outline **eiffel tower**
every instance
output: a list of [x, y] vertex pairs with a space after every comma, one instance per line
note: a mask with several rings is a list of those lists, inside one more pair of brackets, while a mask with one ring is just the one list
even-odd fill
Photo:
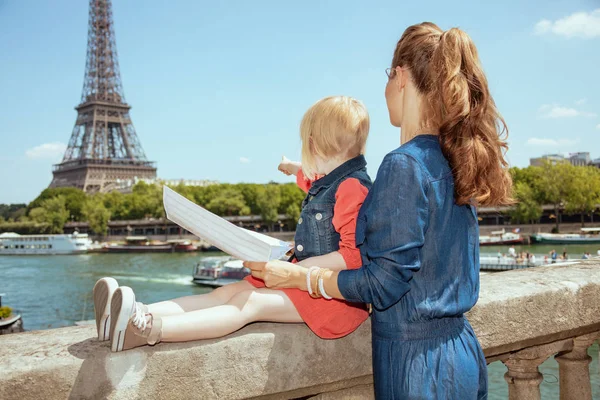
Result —
[[136, 133], [129, 114], [130, 107], [125, 100], [121, 81], [116, 47], [111, 0], [89, 0], [89, 20], [86, 67], [81, 102], [76, 108], [78, 114], [68, 146], [61, 163], [53, 166], [53, 179], [49, 187], [77, 187], [86, 192], [105, 192], [114, 189], [118, 180], [131, 180], [135, 178], [152, 179], [156, 177], [155, 163], [148, 161]]

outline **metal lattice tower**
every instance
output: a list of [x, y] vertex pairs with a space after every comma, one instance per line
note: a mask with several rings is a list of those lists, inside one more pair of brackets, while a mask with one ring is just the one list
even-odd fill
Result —
[[125, 101], [120, 75], [113, 24], [111, 0], [89, 0], [89, 21], [86, 65], [81, 103], [75, 108], [78, 114], [68, 146], [61, 163], [54, 166], [52, 182], [49, 187], [75, 186], [87, 192], [107, 191], [114, 187], [116, 180], [130, 180], [136, 178], [151, 179], [156, 177], [156, 168], [153, 162], [148, 162], [129, 115], [130, 106]]

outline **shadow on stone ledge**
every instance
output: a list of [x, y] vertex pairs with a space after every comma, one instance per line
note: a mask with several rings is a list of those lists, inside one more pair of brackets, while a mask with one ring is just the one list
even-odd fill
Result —
[[84, 360], [79, 370], [69, 396], [69, 400], [82, 399], [94, 399], [107, 398], [114, 392], [135, 394], [141, 381], [145, 378], [147, 362], [154, 352], [153, 348], [148, 348], [144, 351], [133, 351], [116, 353], [110, 352], [110, 341], [100, 342], [94, 337], [71, 345], [67, 348], [71, 355]]

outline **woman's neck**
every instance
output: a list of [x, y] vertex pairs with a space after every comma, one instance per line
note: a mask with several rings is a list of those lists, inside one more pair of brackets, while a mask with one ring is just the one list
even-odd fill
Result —
[[424, 125], [422, 126], [418, 126], [415, 128], [401, 128], [401, 144], [405, 144], [417, 136], [425, 134], [434, 135], [439, 135], [439, 129]]
[[439, 128], [435, 127], [426, 119], [424, 109], [422, 106], [422, 99], [412, 84], [407, 84], [404, 91], [405, 96], [404, 98], [403, 117], [401, 131], [401, 145], [411, 140], [416, 136], [424, 134], [431, 134], [435, 135], [439, 134]]

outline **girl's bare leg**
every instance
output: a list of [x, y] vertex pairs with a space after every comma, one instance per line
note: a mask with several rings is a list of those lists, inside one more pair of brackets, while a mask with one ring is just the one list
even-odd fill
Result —
[[238, 293], [249, 290], [254, 289], [254, 286], [244, 280], [217, 288], [211, 292], [204, 294], [181, 297], [174, 299], [151, 304], [148, 305], [148, 312], [158, 317], [162, 317], [181, 314], [192, 311], [200, 310], [213, 307], [220, 306], [228, 302], [232, 297]]
[[234, 332], [251, 322], [262, 321], [294, 323], [302, 323], [303, 321], [293, 304], [283, 291], [264, 288], [253, 288], [236, 293], [226, 304], [176, 315], [162, 317], [162, 342], [179, 342], [203, 339], [217, 338]]

